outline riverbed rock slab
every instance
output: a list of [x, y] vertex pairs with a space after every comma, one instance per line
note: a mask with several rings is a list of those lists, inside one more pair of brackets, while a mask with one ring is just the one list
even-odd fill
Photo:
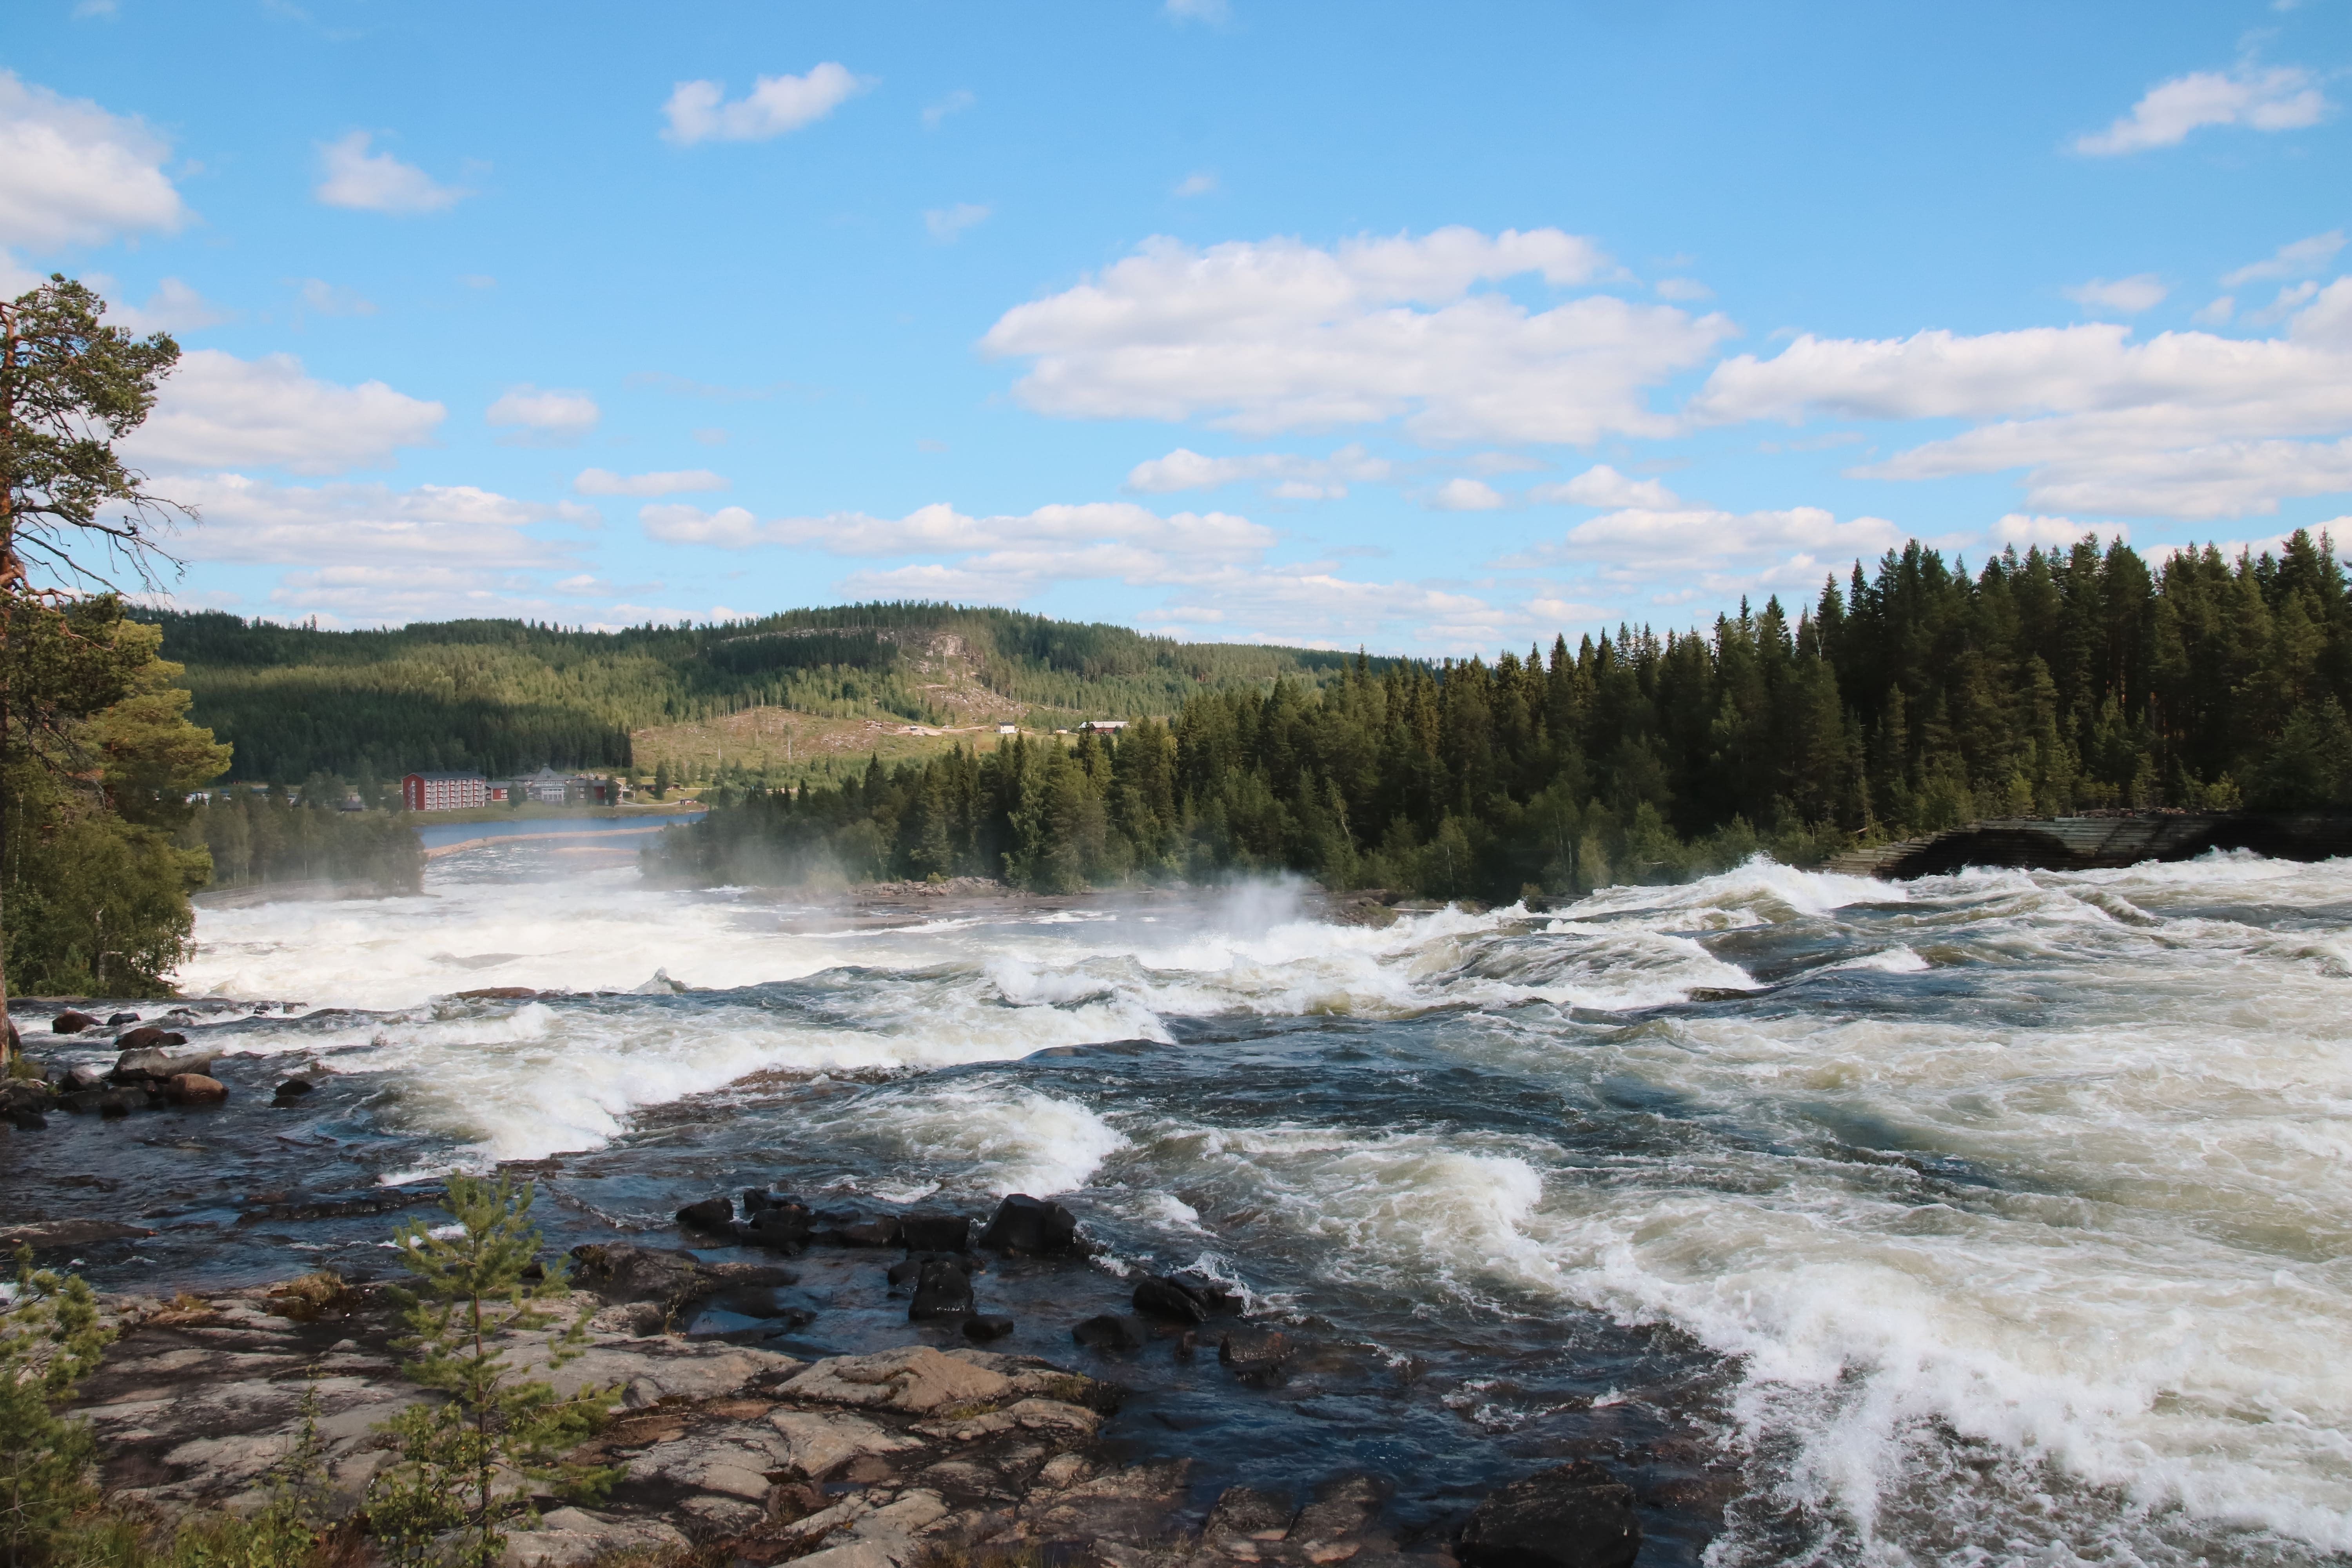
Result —
[[501, 1568], [581, 1568], [598, 1560], [627, 1553], [685, 1553], [692, 1548], [690, 1539], [675, 1526], [659, 1520], [617, 1517], [577, 1508], [562, 1508], [542, 1515], [541, 1529], [509, 1533]]
[[790, 1398], [922, 1414], [950, 1406], [992, 1403], [1016, 1393], [1013, 1380], [984, 1363], [996, 1358], [973, 1351], [941, 1352], [925, 1344], [867, 1355], [832, 1357], [817, 1362], [785, 1384], [779, 1392]]
[[766, 1417], [785, 1446], [784, 1463], [811, 1480], [822, 1480], [858, 1458], [898, 1453], [926, 1447], [920, 1439], [845, 1413], [815, 1413], [779, 1408]]

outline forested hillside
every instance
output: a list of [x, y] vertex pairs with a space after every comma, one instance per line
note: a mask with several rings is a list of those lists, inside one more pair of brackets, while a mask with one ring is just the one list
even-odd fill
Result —
[[1295, 681], [1195, 693], [1169, 725], [943, 757], [827, 788], [756, 793], [666, 838], [652, 865], [679, 878], [746, 880], [982, 874], [1047, 890], [1138, 879], [1288, 868], [1328, 882], [1494, 897], [1669, 878], [1769, 847], [1801, 861], [1863, 837], [1904, 836], [1982, 816], [2123, 805], [2278, 809], [2352, 805], [2352, 599], [2331, 542], [2297, 532], [2281, 554], [2226, 559], [2211, 549], [2172, 554], [2158, 571], [2126, 545], [1999, 555], [1972, 575], [1915, 542], [1790, 616], [1777, 599], [1687, 634], [1641, 629], [1461, 664], [1351, 665], [1318, 693]]
[[1080, 717], [1171, 713], [1194, 690], [1264, 686], [1281, 677], [1315, 688], [1346, 663], [1341, 654], [1239, 645], [1183, 644], [1113, 626], [1068, 623], [1003, 610], [896, 602], [795, 611], [750, 622], [595, 633], [500, 620], [423, 624], [383, 631], [330, 631], [248, 620], [217, 612], [150, 614], [163, 630], [166, 656], [186, 666], [197, 720], [235, 746], [236, 777], [294, 784], [316, 774], [385, 779], [413, 768], [476, 768], [496, 773], [541, 766], [611, 767], [631, 763], [631, 730], [772, 705], [835, 718], [881, 716], [940, 725], [974, 712]]

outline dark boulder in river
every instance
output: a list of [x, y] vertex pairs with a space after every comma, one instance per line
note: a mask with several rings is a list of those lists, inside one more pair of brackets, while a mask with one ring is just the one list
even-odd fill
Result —
[[124, 1053], [184, 1046], [187, 1042], [185, 1035], [173, 1031], [168, 1031], [153, 1026], [144, 1026], [123, 1032], [114, 1042], [117, 1048]]
[[1010, 1335], [1015, 1329], [1015, 1321], [1009, 1316], [988, 1314], [974, 1314], [966, 1318], [962, 1328], [965, 1337], [976, 1342], [987, 1342]]
[[1192, 1275], [1183, 1274], [1148, 1279], [1137, 1286], [1131, 1300], [1139, 1313], [1183, 1324], [1198, 1324], [1212, 1316], [1237, 1312], [1241, 1306], [1227, 1289], [1213, 1281]]
[[912, 1252], [963, 1253], [970, 1248], [970, 1217], [918, 1211], [899, 1217], [900, 1242]]
[[1588, 1461], [1577, 1461], [1517, 1481], [1486, 1497], [1473, 1512], [1461, 1535], [1456, 1554], [1465, 1568], [1628, 1568], [1635, 1562], [1642, 1539], [1632, 1490]]
[[969, 1278], [961, 1266], [950, 1258], [927, 1258], [922, 1264], [908, 1314], [910, 1321], [967, 1316], [974, 1310], [974, 1299]]
[[92, 1016], [77, 1010], [68, 1009], [54, 1017], [51, 1027], [54, 1033], [64, 1035], [77, 1034], [100, 1026], [100, 1021]]
[[713, 1235], [731, 1235], [734, 1226], [734, 1211], [731, 1200], [722, 1195], [685, 1205], [676, 1212], [676, 1219], [682, 1226]]
[[1063, 1205], [1021, 1194], [1005, 1196], [981, 1238], [978, 1246], [990, 1250], [1035, 1256], [1066, 1253], [1076, 1250], [1076, 1217]]

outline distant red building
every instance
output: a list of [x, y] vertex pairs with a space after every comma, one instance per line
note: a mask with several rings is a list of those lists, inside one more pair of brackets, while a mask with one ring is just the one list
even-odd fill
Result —
[[483, 774], [471, 773], [436, 772], [407, 773], [403, 780], [404, 803], [409, 811], [453, 810], [482, 807], [489, 804], [488, 784]]

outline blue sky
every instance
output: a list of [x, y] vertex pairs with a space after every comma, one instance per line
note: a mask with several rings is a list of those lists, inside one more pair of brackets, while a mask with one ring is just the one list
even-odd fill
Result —
[[1129, 0], [1031, 5], [557, 5], [19, 0], [0, 29], [0, 288], [58, 268], [101, 283], [127, 325], [170, 328], [190, 353], [135, 450], [161, 490], [194, 503], [178, 601], [340, 626], [492, 615], [600, 626], [722, 616], [879, 595], [998, 603], [1192, 636], [1458, 653], [1633, 621], [1687, 626], [1748, 595], [1812, 595], [1822, 575], [1914, 534], [1964, 553], [2121, 531], [2137, 546], [2260, 541], [2328, 521], [2352, 544], [2351, 3], [2046, 5], [1453, 5]]

